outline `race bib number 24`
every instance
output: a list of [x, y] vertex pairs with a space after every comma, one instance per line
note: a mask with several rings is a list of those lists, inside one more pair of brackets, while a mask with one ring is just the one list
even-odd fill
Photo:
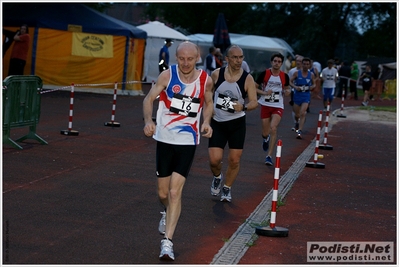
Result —
[[236, 112], [235, 111], [233, 106], [234, 102], [232, 102], [238, 100], [222, 94], [219, 94], [216, 101], [216, 108], [232, 113]]

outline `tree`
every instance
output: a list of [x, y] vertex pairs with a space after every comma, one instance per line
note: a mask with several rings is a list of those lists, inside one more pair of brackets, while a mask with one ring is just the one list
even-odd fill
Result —
[[237, 17], [237, 14], [241, 14], [250, 8], [250, 5], [246, 4], [204, 3], [152, 3], [154, 4], [149, 4], [145, 12], [150, 20], [158, 20], [174, 27], [180, 27], [191, 33], [204, 33], [213, 34], [214, 29], [217, 17], [220, 12], [224, 13], [225, 18], [229, 28], [234, 29], [234, 24], [237, 20], [232, 18]]
[[232, 3], [228, 4], [222, 3], [149, 3], [146, 13], [150, 20], [158, 19], [173, 27], [179, 26], [191, 33], [213, 33], [215, 21], [219, 12], [224, 13], [229, 31], [235, 33], [259, 35], [282, 38], [293, 47], [296, 53], [308, 56], [317, 61], [323, 63], [330, 58], [338, 57], [349, 61], [360, 58], [365, 58], [371, 54], [386, 57], [396, 57], [396, 3], [336, 2], [338, 3]]
[[86, 5], [91, 8], [96, 10], [100, 12], [103, 12], [113, 4], [109, 3], [98, 3], [92, 2], [94, 3], [83, 3]]
[[379, 57], [396, 57], [395, 51], [397, 47], [396, 38], [397, 34], [396, 29], [396, 4], [382, 5], [384, 4], [374, 3], [370, 7], [363, 15], [366, 19], [365, 30], [364, 34], [359, 39], [359, 52], [364, 55]]

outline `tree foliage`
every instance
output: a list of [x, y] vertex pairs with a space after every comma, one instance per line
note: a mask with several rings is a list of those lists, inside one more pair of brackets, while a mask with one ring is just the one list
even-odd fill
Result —
[[235, 4], [215, 3], [154, 3], [147, 6], [146, 13], [150, 20], [154, 20], [156, 19], [174, 27], [180, 27], [185, 29], [191, 33], [209, 33], [213, 34], [215, 24], [217, 17], [220, 12], [224, 13], [227, 24], [232, 27], [232, 31], [235, 27], [232, 25], [236, 23], [236, 19], [231, 19], [251, 8], [251, 5], [239, 3]]
[[222, 12], [225, 17], [229, 32], [282, 38], [293, 47], [295, 53], [307, 56], [324, 63], [327, 59], [337, 57], [348, 60], [363, 58], [370, 56], [387, 57], [396, 57], [396, 3], [337, 2], [333, 3], [233, 3], [149, 3], [146, 12], [148, 19], [161, 21], [172, 27], [178, 27], [186, 30], [188, 34], [199, 33], [213, 34], [215, 24], [218, 13]]
[[109, 3], [102, 3], [104, 2], [98, 3], [94, 2], [92, 3], [86, 3], [84, 4], [91, 8], [92, 8], [100, 12], [102, 12], [108, 8], [113, 4]]

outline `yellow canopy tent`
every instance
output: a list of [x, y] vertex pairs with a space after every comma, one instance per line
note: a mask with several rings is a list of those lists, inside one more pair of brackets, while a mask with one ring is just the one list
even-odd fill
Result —
[[[113, 88], [115, 82], [121, 83], [118, 88], [124, 90], [129, 90], [130, 94], [135, 95], [142, 94], [141, 78], [143, 73], [145, 43], [147, 36], [146, 32], [126, 23], [94, 10], [82, 4], [68, 3], [3, 3], [3, 40], [5, 40], [4, 32], [14, 32], [23, 24], [27, 24], [31, 38], [27, 62], [24, 75], [37, 75], [43, 80], [44, 88], [54, 88], [72, 85], [72, 83], [82, 85], [82, 90], [93, 91], [104, 93], [114, 92], [110, 89], [100, 88], [93, 89], [96, 85], [111, 84], [108, 88]], [[10, 56], [13, 43], [3, 55], [3, 79], [7, 76]]]

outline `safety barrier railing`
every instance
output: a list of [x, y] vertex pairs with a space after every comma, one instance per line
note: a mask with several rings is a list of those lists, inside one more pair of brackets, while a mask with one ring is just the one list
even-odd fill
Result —
[[[17, 143], [26, 139], [33, 139], [38, 141], [43, 145], [48, 143], [36, 134], [36, 126], [39, 120], [40, 114], [41, 95], [58, 91], [70, 90], [71, 93], [68, 126], [68, 130], [61, 130], [61, 134], [66, 135], [79, 135], [78, 131], [72, 129], [73, 112], [74, 90], [75, 87], [94, 87], [99, 86], [104, 88], [114, 84], [111, 122], [104, 123], [105, 126], [120, 127], [119, 123], [115, 121], [116, 97], [118, 89], [118, 84], [135, 84], [137, 83], [154, 85], [154, 82], [132, 81], [108, 83], [88, 84], [76, 84], [72, 83], [71, 85], [52, 89], [44, 90], [42, 81], [38, 76], [31, 75], [9, 76], [3, 81], [3, 144], [8, 144], [19, 149], [23, 148]], [[29, 133], [15, 141], [10, 138], [10, 129], [23, 126], [29, 126]]]
[[[33, 75], [17, 75], [6, 77], [3, 81], [3, 144], [8, 144], [19, 149], [24, 149], [17, 143], [27, 139], [37, 140], [40, 144], [48, 144], [45, 140], [36, 134], [36, 128], [40, 118], [41, 102], [41, 92], [43, 84], [40, 77]], [[29, 131], [28, 134], [14, 141], [10, 138], [11, 129], [19, 127], [29, 127]]]

